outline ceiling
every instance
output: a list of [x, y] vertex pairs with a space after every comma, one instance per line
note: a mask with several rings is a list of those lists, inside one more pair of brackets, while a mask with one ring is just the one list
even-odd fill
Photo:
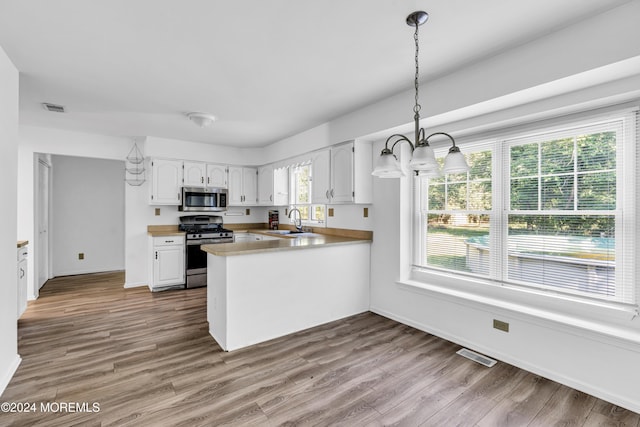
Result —
[[[413, 30], [403, 22], [408, 14], [419, 9], [429, 12], [430, 19], [420, 30], [421, 76], [423, 83], [486, 57], [512, 48], [630, 0], [439, 0], [133, 0], [1, 0], [0, 5], [0, 44], [20, 72], [20, 123], [116, 136], [150, 136], [242, 147], [265, 146], [412, 87], [413, 83]], [[186, 112], [209, 112], [218, 118], [212, 127], [199, 128], [187, 119]], [[45, 111], [43, 101], [66, 106], [66, 114]]]

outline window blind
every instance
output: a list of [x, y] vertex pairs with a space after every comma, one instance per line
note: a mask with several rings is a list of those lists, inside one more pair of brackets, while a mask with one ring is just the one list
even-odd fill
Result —
[[[535, 288], [540, 290], [626, 304], [637, 304], [636, 278], [640, 272], [636, 257], [636, 243], [640, 236], [636, 214], [640, 208], [636, 187], [640, 175], [637, 171], [638, 111], [625, 112], [607, 112], [599, 117], [573, 117], [573, 123], [563, 118], [549, 124], [540, 123], [537, 129], [530, 126], [496, 133], [497, 137], [475, 142], [469, 138], [460, 146], [470, 166], [469, 173], [430, 178], [417, 176], [416, 180], [417, 236], [415, 264], [420, 267], [488, 278], [498, 283]], [[436, 156], [441, 163], [447, 149], [436, 150]]]

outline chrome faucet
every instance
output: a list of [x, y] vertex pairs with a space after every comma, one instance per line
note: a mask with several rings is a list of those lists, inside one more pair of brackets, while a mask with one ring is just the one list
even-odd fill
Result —
[[297, 231], [301, 232], [302, 230], [302, 222], [301, 213], [298, 208], [294, 208], [289, 211], [288, 217], [291, 219], [293, 213], [297, 211], [297, 221], [294, 217], [294, 224], [297, 230]]

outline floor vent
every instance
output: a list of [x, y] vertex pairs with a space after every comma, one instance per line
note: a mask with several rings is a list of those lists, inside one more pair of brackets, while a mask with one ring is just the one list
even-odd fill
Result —
[[465, 348], [463, 348], [456, 352], [456, 353], [471, 360], [481, 364], [487, 367], [491, 367], [495, 365], [497, 361], [488, 357]]
[[45, 109], [51, 112], [65, 113], [65, 109], [64, 106], [53, 104], [48, 103], [44, 103], [42, 104]]

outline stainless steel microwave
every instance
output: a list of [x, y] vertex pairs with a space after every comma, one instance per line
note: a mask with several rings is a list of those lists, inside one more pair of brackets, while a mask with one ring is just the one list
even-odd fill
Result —
[[179, 208], [180, 211], [225, 211], [227, 208], [227, 200], [228, 190], [225, 188], [209, 188], [183, 187], [182, 192], [182, 204]]

